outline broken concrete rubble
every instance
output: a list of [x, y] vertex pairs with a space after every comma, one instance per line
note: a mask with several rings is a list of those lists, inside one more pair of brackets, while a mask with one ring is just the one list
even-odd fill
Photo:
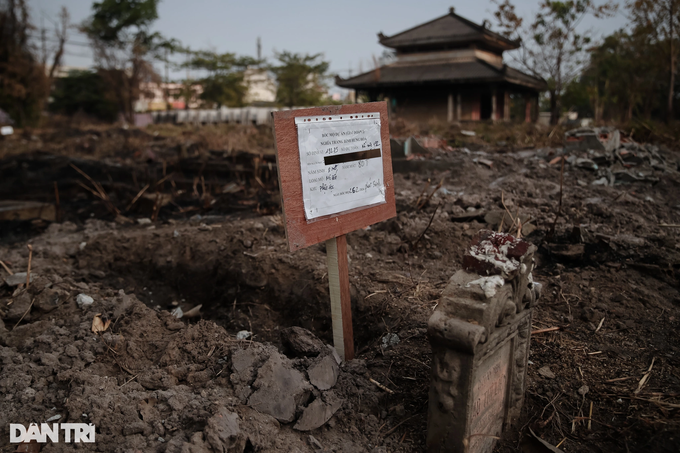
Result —
[[316, 357], [323, 351], [326, 349], [322, 341], [320, 340], [308, 330], [297, 326], [295, 326], [281, 330], [281, 338], [285, 352], [293, 357]]
[[294, 426], [294, 429], [301, 431], [309, 431], [317, 428], [325, 424], [335, 413], [342, 406], [343, 400], [339, 399], [333, 392], [327, 392], [324, 396], [325, 401], [319, 398], [316, 399], [304, 409], [302, 415], [298, 421]]
[[597, 177], [593, 184], [600, 185], [614, 185], [615, 183], [658, 182], [659, 178], [655, 175], [655, 171], [667, 172], [677, 170], [677, 163], [669, 161], [660, 154], [657, 146], [646, 144], [640, 144], [627, 137], [623, 137], [617, 128], [580, 128], [565, 132], [565, 140], [564, 153], [569, 155], [566, 159], [567, 163], [573, 166], [595, 171]]
[[260, 412], [271, 415], [281, 422], [288, 423], [292, 422], [295, 418], [297, 407], [306, 403], [310, 395], [312, 388], [309, 383], [299, 371], [295, 370], [289, 360], [284, 356], [274, 352], [259, 370], [257, 378], [253, 384], [255, 391], [248, 400], [248, 405]]
[[319, 390], [328, 390], [335, 386], [339, 373], [339, 367], [334, 358], [330, 353], [316, 363], [308, 368], [308, 374], [310, 382]]
[[[17, 286], [22, 284], [26, 284], [27, 274], [26, 272], [19, 272], [12, 275], [8, 275], [4, 277], [4, 282], [9, 286]], [[31, 273], [30, 280], [31, 284], [36, 276], [36, 275]]]
[[246, 443], [246, 438], [239, 428], [239, 415], [228, 410], [222, 406], [214, 416], [209, 419], [205, 431], [205, 438], [207, 442], [213, 449], [216, 453], [243, 453]]

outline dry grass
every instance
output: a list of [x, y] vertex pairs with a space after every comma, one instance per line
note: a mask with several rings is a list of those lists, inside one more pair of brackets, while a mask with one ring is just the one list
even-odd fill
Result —
[[[486, 121], [480, 122], [447, 123], [433, 120], [421, 125], [400, 120], [395, 120], [390, 123], [391, 134], [396, 137], [421, 136], [433, 135], [444, 138], [452, 147], [460, 147], [474, 145], [485, 145], [500, 146], [510, 149], [517, 149], [539, 147], [558, 147], [563, 145], [563, 139], [566, 128], [562, 126], [545, 126], [534, 123], [490, 122]], [[462, 135], [461, 130], [476, 132], [474, 137]]]

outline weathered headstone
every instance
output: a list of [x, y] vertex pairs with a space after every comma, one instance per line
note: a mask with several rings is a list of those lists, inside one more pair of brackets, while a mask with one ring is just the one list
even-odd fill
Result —
[[518, 418], [523, 402], [533, 306], [540, 295], [541, 285], [532, 281], [535, 246], [509, 235], [483, 231], [474, 240], [463, 261], [463, 268], [451, 278], [428, 325], [428, 334], [433, 351], [432, 379], [429, 398], [427, 445], [428, 452], [490, 453], [505, 426], [514, 422]]

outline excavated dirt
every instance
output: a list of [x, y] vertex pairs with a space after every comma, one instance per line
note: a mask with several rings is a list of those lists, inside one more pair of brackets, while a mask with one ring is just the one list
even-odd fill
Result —
[[[560, 198], [560, 163], [550, 165], [558, 151], [550, 148], [515, 151], [476, 144], [473, 149], [432, 150], [426, 155], [394, 163], [398, 217], [347, 235], [357, 360], [338, 364], [328, 344], [332, 342], [324, 245], [313, 246], [292, 254], [286, 249], [270, 153], [249, 154], [191, 146], [188, 134], [170, 151], [171, 139], [129, 130], [139, 149], [87, 156], [87, 149], [71, 149], [73, 138], [46, 134], [24, 144], [32, 153], [12, 154], [0, 161], [0, 198], [53, 201], [55, 180], [61, 189], [60, 222], [5, 222], [1, 227], [0, 258], [14, 273], [27, 270], [29, 242], [33, 246], [31, 287], [0, 286], [0, 449], [10, 452], [8, 424], [43, 422], [58, 414], [61, 422], [88, 422], [97, 426], [97, 443], [78, 445], [84, 451], [121, 452], [324, 451], [412, 452], [424, 450], [431, 354], [426, 335], [427, 320], [450, 276], [459, 268], [465, 247], [481, 228], [508, 229], [509, 215], [519, 214], [526, 239], [538, 246], [536, 279], [545, 285], [534, 318], [534, 329], [560, 328], [532, 336], [528, 386], [521, 421], [507, 432], [497, 451], [550, 452], [533, 436], [571, 452], [677, 452], [680, 448], [680, 301], [678, 274], [680, 255], [679, 153], [661, 148], [666, 167], [654, 169], [656, 181], [593, 186], [599, 175], [588, 169], [566, 164]], [[70, 166], [72, 162], [102, 185], [117, 213], [77, 183], [88, 183]], [[153, 185], [148, 205], [125, 209], [146, 183]], [[96, 147], [106, 150], [121, 131], [97, 132]], [[112, 322], [104, 333], [94, 334], [90, 327], [96, 314]], [[170, 314], [179, 306], [185, 313], [200, 304], [200, 315], [178, 319]], [[46, 444], [41, 451], [71, 451], [76, 444]], [[442, 186], [421, 209], [417, 208], [441, 180]], [[79, 294], [92, 296], [93, 304], [78, 306]], [[163, 194], [170, 194], [171, 201], [157, 209]], [[249, 339], [236, 339], [237, 332], [251, 331]], [[139, 225], [135, 220], [148, 217], [156, 220]], [[378, 388], [371, 378], [394, 392]]]

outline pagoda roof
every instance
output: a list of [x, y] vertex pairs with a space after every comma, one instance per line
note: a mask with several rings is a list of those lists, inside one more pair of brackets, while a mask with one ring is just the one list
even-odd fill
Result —
[[353, 89], [365, 89], [414, 85], [468, 84], [477, 83], [498, 83], [503, 82], [530, 90], [541, 91], [546, 89], [547, 84], [543, 79], [532, 76], [505, 65], [498, 67], [478, 58], [469, 61], [449, 62], [439, 62], [428, 64], [413, 64], [409, 65], [395, 64], [383, 66], [348, 79], [336, 78], [336, 84], [341, 87]]
[[423, 48], [428, 48], [450, 46], [458, 46], [475, 43], [502, 51], [515, 49], [520, 47], [520, 43], [507, 38], [486, 28], [486, 20], [483, 25], [477, 24], [454, 13], [452, 8], [448, 14], [388, 37], [379, 32], [378, 36], [380, 44], [394, 49]]

